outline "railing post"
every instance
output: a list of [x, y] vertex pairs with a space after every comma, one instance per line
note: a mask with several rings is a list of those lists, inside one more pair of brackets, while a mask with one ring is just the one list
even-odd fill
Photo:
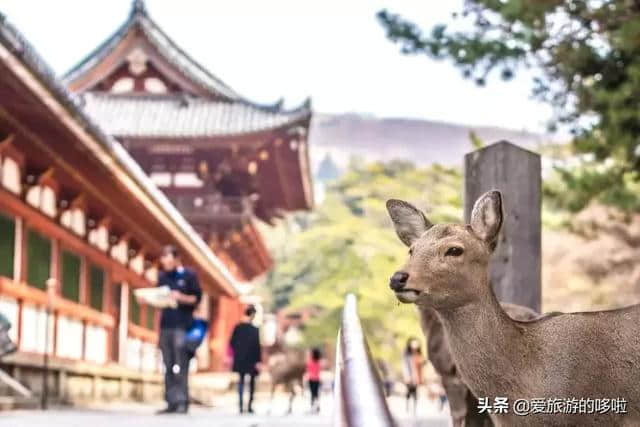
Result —
[[491, 260], [490, 269], [490, 278], [495, 294], [500, 301], [524, 305], [540, 313], [541, 299], [541, 164], [539, 155], [521, 148], [506, 141], [501, 141], [465, 155], [464, 197], [465, 209], [465, 222], [469, 222], [472, 208], [477, 198], [485, 192], [494, 189], [500, 190], [503, 194], [505, 215], [503, 227], [497, 248]]

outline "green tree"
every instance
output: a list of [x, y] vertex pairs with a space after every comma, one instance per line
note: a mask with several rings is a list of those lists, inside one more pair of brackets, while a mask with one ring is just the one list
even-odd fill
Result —
[[439, 60], [449, 60], [462, 71], [464, 77], [474, 79], [477, 84], [484, 85], [491, 76], [497, 74], [506, 81], [525, 67], [535, 72], [533, 95], [554, 107], [554, 116], [550, 124], [551, 130], [562, 124], [572, 131], [576, 154], [588, 154], [584, 165], [577, 170], [563, 172], [564, 190], [573, 191], [571, 209], [581, 209], [592, 197], [629, 209], [640, 209], [640, 204], [634, 188], [640, 180], [638, 153], [640, 130], [640, 0], [544, 0], [538, 1], [516, 0], [466, 0], [462, 11], [454, 15], [452, 22], [436, 26], [426, 33], [412, 21], [386, 10], [380, 11], [378, 17], [391, 40], [401, 45], [404, 54], [424, 54]]
[[265, 284], [272, 291], [274, 309], [286, 306], [293, 308], [315, 307], [320, 314], [307, 325], [305, 336], [310, 345], [335, 341], [344, 299], [347, 293], [354, 293], [358, 298], [360, 315], [375, 355], [390, 360], [397, 358], [404, 341], [410, 336], [421, 336], [415, 308], [409, 305], [400, 305], [388, 287], [388, 278], [406, 261], [407, 249], [397, 239], [386, 211], [385, 201], [392, 197], [409, 200], [424, 209], [433, 221], [459, 221], [462, 215], [461, 187], [462, 179], [460, 171], [435, 165], [428, 168], [417, 168], [408, 162], [397, 161], [388, 163], [372, 163], [352, 162], [346, 174], [328, 187], [325, 200], [314, 212], [307, 214], [304, 228], [297, 225], [300, 221], [293, 217], [272, 232], [281, 233], [278, 239], [268, 241], [280, 241], [273, 250], [276, 257], [276, 266]]

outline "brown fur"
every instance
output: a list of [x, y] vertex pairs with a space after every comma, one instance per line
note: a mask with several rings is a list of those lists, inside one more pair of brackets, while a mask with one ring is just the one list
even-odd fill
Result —
[[303, 380], [306, 370], [306, 360], [304, 351], [296, 349], [289, 349], [280, 347], [269, 356], [267, 368], [271, 378], [271, 402], [273, 399], [275, 390], [278, 385], [282, 385], [289, 394], [289, 400], [288, 413], [292, 413], [292, 406], [296, 393], [295, 388], [297, 384], [303, 389]]
[[[422, 329], [427, 339], [428, 357], [435, 370], [441, 377], [443, 386], [448, 398], [452, 423], [453, 427], [467, 427], [494, 426], [487, 414], [478, 412], [478, 401], [465, 384], [456, 368], [445, 334], [442, 324], [438, 319], [435, 310], [425, 308], [420, 311]], [[513, 320], [527, 321], [539, 317], [538, 313], [526, 307], [507, 303], [500, 303], [503, 309]]]
[[[457, 370], [475, 396], [488, 398], [491, 403], [494, 397], [507, 397], [510, 403], [508, 414], [490, 415], [497, 426], [625, 426], [640, 425], [640, 373], [640, 336], [637, 330], [640, 319], [640, 305], [606, 311], [547, 315], [531, 321], [517, 321], [510, 318], [500, 306], [488, 282], [488, 263], [502, 223], [502, 200], [499, 192], [491, 191], [482, 196], [475, 204], [469, 225], [453, 224], [431, 225], [419, 210], [404, 201], [390, 200], [387, 205], [400, 239], [411, 246], [411, 254], [402, 271], [409, 275], [404, 288], [396, 290], [396, 297], [403, 302], [416, 304], [421, 311], [434, 310], [443, 327]], [[622, 398], [628, 402], [625, 414], [540, 414], [520, 416], [513, 413], [513, 401], [519, 399]], [[452, 246], [463, 250], [456, 250], [451, 252]]]

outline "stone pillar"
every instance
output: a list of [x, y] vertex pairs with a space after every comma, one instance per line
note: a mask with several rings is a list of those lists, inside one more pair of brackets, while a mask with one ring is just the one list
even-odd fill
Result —
[[465, 211], [465, 222], [469, 222], [472, 208], [477, 198], [485, 192], [494, 189], [501, 191], [503, 198], [504, 221], [499, 242], [490, 264], [490, 278], [495, 294], [500, 301], [513, 303], [529, 307], [539, 312], [541, 307], [541, 164], [539, 155], [505, 141], [501, 141], [465, 155], [464, 199]]

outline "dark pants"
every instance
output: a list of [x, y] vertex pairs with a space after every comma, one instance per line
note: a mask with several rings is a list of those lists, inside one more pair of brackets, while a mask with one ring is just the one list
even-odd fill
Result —
[[319, 395], [320, 383], [321, 385], [320, 381], [316, 380], [309, 380], [309, 387], [311, 395], [311, 402], [312, 406], [317, 402]]
[[239, 373], [238, 391], [239, 399], [239, 404], [240, 412], [243, 412], [243, 399], [245, 379], [246, 376], [249, 376], [250, 380], [249, 381], [249, 397], [248, 410], [252, 411], [252, 405], [254, 397], [255, 384], [255, 380], [256, 376], [251, 373]]
[[406, 398], [408, 401], [411, 397], [412, 398], [415, 400], [417, 399], [417, 386], [414, 384], [407, 384], [407, 391]]
[[186, 332], [182, 329], [160, 329], [159, 345], [162, 353], [165, 370], [165, 400], [171, 408], [182, 404], [188, 404], [188, 375], [189, 359], [185, 345], [185, 338]]

